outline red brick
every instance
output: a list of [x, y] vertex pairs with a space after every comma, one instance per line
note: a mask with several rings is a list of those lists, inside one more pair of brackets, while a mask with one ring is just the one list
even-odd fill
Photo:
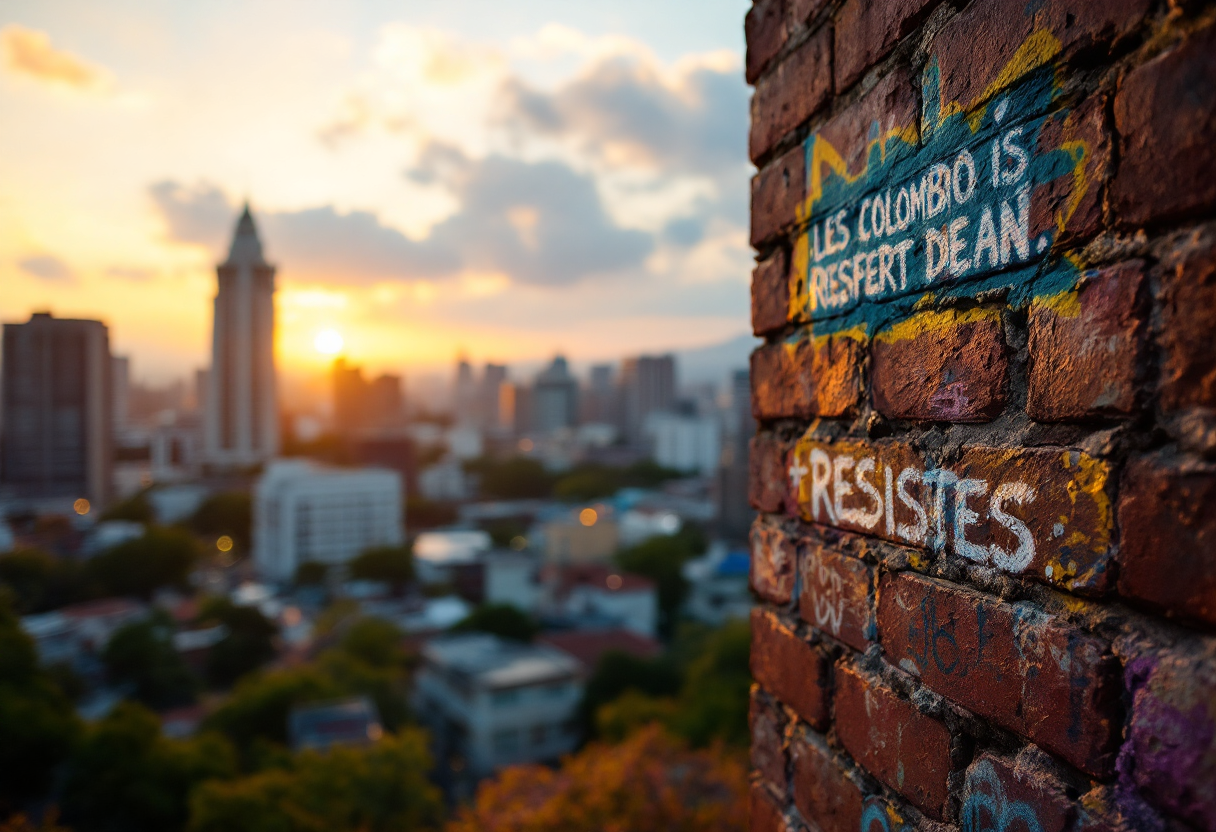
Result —
[[848, 415], [859, 404], [862, 395], [865, 352], [863, 343], [850, 335], [836, 334], [816, 337], [805, 332], [783, 342], [761, 346], [752, 354], [750, 375], [753, 393], [753, 414], [758, 420], [781, 418], [818, 416], [832, 418]]
[[1057, 421], [1098, 416], [1130, 415], [1135, 409], [1137, 372], [1144, 355], [1144, 337], [1147, 323], [1146, 282], [1141, 261], [1134, 261], [1086, 274], [1077, 289], [1032, 303], [1029, 316], [1029, 348], [1030, 360], [1027, 413], [1038, 421]]
[[754, 84], [773, 58], [781, 51], [789, 37], [789, 23], [784, 0], [757, 0], [745, 16], [744, 25], [746, 44], [745, 76], [747, 83]]
[[951, 735], [942, 723], [922, 713], [908, 700], [900, 697], [895, 691], [865, 677], [847, 663], [837, 666], [836, 715], [836, 731], [839, 741], [858, 763], [889, 787], [898, 792], [932, 818], [941, 819], [947, 798], [947, 780], [950, 770]]
[[1143, 655], [1127, 665], [1128, 688], [1132, 695], [1132, 713], [1120, 768], [1146, 799], [1167, 812], [1188, 821], [1199, 829], [1216, 829], [1216, 705], [1216, 653], [1210, 642], [1206, 648], [1188, 655], [1177, 651]]
[[757, 249], [770, 238], [793, 225], [805, 195], [806, 184], [805, 159], [804, 149], [800, 146], [792, 149], [770, 163], [754, 176], [751, 182], [751, 245]]
[[1111, 774], [1120, 730], [1118, 664], [1100, 640], [1090, 637], [1063, 621], [1024, 604], [1010, 604], [946, 582], [909, 573], [885, 576], [880, 583], [878, 617], [880, 640], [888, 659], [921, 679], [926, 685], [970, 710], [1028, 738], [1095, 777]]
[[[882, 137], [894, 132], [910, 131], [908, 138], [915, 140], [918, 134], [919, 120], [919, 100], [917, 94], [917, 82], [908, 69], [902, 66], [894, 69], [880, 80], [871, 90], [846, 109], [834, 116], [814, 133], [818, 140], [827, 141], [845, 163], [848, 175], [857, 176], [865, 171], [868, 164], [875, 125]], [[822, 173], [825, 177], [831, 172], [836, 173], [825, 159]]]
[[828, 0], [787, 0], [788, 5], [787, 16], [792, 29], [798, 29], [806, 25], [821, 9], [827, 5]]
[[1111, 204], [1115, 216], [1123, 226], [1135, 226], [1187, 215], [1216, 206], [1216, 177], [1211, 175], [1216, 158], [1216, 82], [1216, 25], [1189, 36], [1182, 44], [1128, 73], [1115, 98], [1115, 124], [1121, 138], [1119, 168], [1111, 187]]
[[898, 42], [916, 28], [935, 4], [937, 0], [848, 0], [837, 14], [835, 28], [836, 91], [842, 91], [853, 85], [870, 67], [884, 58]]
[[754, 685], [750, 697], [749, 720], [751, 740], [750, 755], [753, 769], [761, 774], [772, 788], [783, 794], [786, 789], [786, 755], [783, 736], [784, 718], [768, 701], [766, 696]]
[[782, 527], [774, 522], [760, 518], [752, 525], [751, 538], [750, 583], [753, 590], [762, 598], [778, 605], [788, 604], [791, 599], [796, 577], [795, 571], [797, 559], [796, 547]]
[[827, 26], [799, 45], [758, 82], [751, 103], [751, 127], [749, 135], [749, 156], [754, 163], [760, 160], [788, 133], [805, 121], [828, 101], [832, 90], [831, 59], [831, 30]]
[[1186, 462], [1170, 464], [1161, 459], [1149, 458], [1132, 461], [1123, 475], [1119, 511], [1121, 542], [1119, 592], [1163, 610], [1166, 615], [1216, 625], [1216, 511], [1216, 465]]
[[749, 832], [787, 832], [788, 828], [783, 815], [763, 786], [759, 783], [753, 782], [749, 790]]
[[[806, 436], [798, 441], [789, 463], [790, 484], [803, 520], [940, 551], [949, 556], [991, 566], [1077, 592], [1093, 594], [1105, 591], [1112, 583], [1113, 485], [1109, 463], [1070, 449], [966, 447], [958, 461], [946, 467], [937, 466], [906, 444], [894, 441], [825, 443]], [[891, 485], [888, 501], [886, 483], [889, 468]]]
[[976, 307], [970, 310], [924, 311], [874, 337], [872, 351], [873, 400], [875, 408], [890, 418], [968, 422], [990, 421], [1001, 413], [1006, 403], [1007, 353], [1000, 311]]
[[759, 433], [749, 441], [749, 501], [753, 508], [765, 513], [778, 513], [787, 511], [787, 500], [789, 496], [789, 447], [772, 433]]
[[1056, 250], [1063, 250], [1088, 240], [1100, 230], [1103, 220], [1102, 211], [1103, 195], [1112, 170], [1112, 142], [1106, 116], [1107, 97], [1095, 94], [1074, 108], [1048, 116], [1039, 131], [1038, 148], [1040, 154], [1046, 154], [1066, 146], [1071, 154], [1082, 154], [1078, 167], [1035, 187], [1031, 202], [1031, 225], [1034, 234], [1049, 230], [1056, 234], [1053, 245]]
[[825, 727], [828, 719], [827, 706], [829, 675], [829, 665], [822, 651], [810, 645], [784, 624], [772, 613], [756, 607], [751, 614], [751, 652], [750, 661], [752, 674], [757, 682], [784, 704], [792, 708], [801, 718], [820, 730]]
[[871, 589], [873, 585], [873, 569], [857, 558], [837, 551], [813, 533], [805, 539], [800, 599], [800, 614], [803, 620], [854, 648], [864, 651], [874, 637], [874, 624], [871, 608]]
[[1176, 252], [1164, 261], [1161, 276], [1161, 332], [1159, 339], [1161, 357], [1160, 406], [1167, 412], [1193, 407], [1216, 408], [1216, 340], [1211, 336], [1216, 329], [1216, 245], [1210, 233], [1196, 232], [1181, 244]]
[[[942, 107], [956, 101], [966, 111], [1018, 80], [1026, 73], [1046, 63], [1084, 51], [1091, 52], [1103, 49], [1127, 36], [1141, 21], [1151, 5], [1151, 0], [1106, 0], [1100, 3], [1069, 3], [1062, 0], [1028, 3], [1024, 0], [991, 0], [972, 4], [948, 23], [934, 40], [930, 61], [936, 60], [940, 71]], [[1029, 50], [1028, 60], [1016, 62], [1017, 53], [1029, 46], [1033, 34], [1042, 48]], [[998, 77], [1006, 82], [1006, 87], [996, 86]], [[1015, 66], [1020, 72], [1009, 72]]]
[[1075, 801], [1068, 797], [1063, 783], [1049, 773], [991, 753], [984, 753], [968, 768], [964, 787], [961, 820], [964, 828], [977, 830], [1007, 827], [1032, 829], [1041, 832], [1063, 832], [1069, 828], [1076, 811]]
[[752, 324], [754, 333], [759, 336], [782, 329], [789, 319], [790, 292], [788, 266], [788, 259], [784, 250], [779, 250], [771, 256], [757, 264], [753, 271], [751, 288], [752, 314]]
[[806, 730], [800, 730], [795, 735], [790, 745], [794, 802], [801, 814], [822, 832], [855, 832], [860, 828], [863, 800], [862, 791], [856, 782], [843, 768], [839, 759], [827, 746], [822, 738]]

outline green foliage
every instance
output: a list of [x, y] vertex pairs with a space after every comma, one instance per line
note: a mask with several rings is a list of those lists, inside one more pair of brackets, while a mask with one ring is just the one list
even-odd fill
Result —
[[55, 768], [68, 754], [78, 736], [79, 725], [70, 702], [50, 676], [40, 669], [34, 643], [21, 629], [9, 606], [6, 592], [0, 592], [0, 815], [42, 794], [49, 785]]
[[103, 650], [102, 657], [111, 680], [134, 686], [134, 698], [154, 708], [165, 708], [187, 704], [193, 701], [197, 682], [173, 646], [171, 623], [162, 614], [150, 620], [129, 624], [117, 630]]
[[352, 578], [384, 582], [390, 584], [396, 593], [400, 593], [414, 577], [414, 566], [412, 552], [408, 546], [380, 546], [367, 549], [350, 562], [348, 568], [349, 574]]
[[6, 585], [12, 590], [17, 611], [23, 615], [57, 608], [83, 599], [87, 594], [82, 569], [77, 561], [59, 558], [37, 549], [24, 549], [0, 555], [0, 584]]
[[491, 521], [482, 525], [482, 529], [489, 534], [494, 545], [503, 548], [510, 546], [512, 541], [517, 537], [526, 537], [528, 530], [528, 525], [523, 518], [505, 518]]
[[64, 819], [80, 832], [115, 830], [166, 832], [182, 829], [188, 818], [188, 799], [192, 788], [206, 779], [231, 777], [236, 773], [235, 756], [230, 743], [215, 734], [204, 734], [187, 741], [174, 741], [161, 736], [158, 718], [140, 705], [126, 701], [89, 729], [73, 757], [63, 795]]
[[596, 734], [596, 715], [601, 707], [613, 701], [629, 690], [655, 697], [672, 696], [679, 691], [682, 679], [678, 667], [666, 658], [644, 659], [619, 651], [608, 651], [601, 657], [587, 682], [579, 711], [579, 719], [584, 729], [584, 735], [592, 739]]
[[645, 726], [655, 723], [667, 726], [676, 720], [678, 706], [674, 698], [649, 696], [630, 688], [614, 700], [600, 707], [595, 714], [596, 735], [601, 739], [613, 743], [619, 743]]
[[314, 561], [308, 561], [300, 564], [297, 569], [294, 582], [299, 586], [320, 586], [325, 584], [328, 574], [328, 568], [325, 564]]
[[211, 649], [207, 659], [206, 674], [212, 685], [229, 686], [240, 677], [270, 661], [276, 654], [273, 640], [277, 632], [277, 626], [266, 618], [255, 607], [237, 606], [224, 597], [213, 597], [204, 602], [200, 609], [198, 618], [199, 622], [223, 624], [229, 633]]
[[203, 727], [221, 732], [240, 748], [246, 752], [257, 738], [284, 745], [288, 742], [287, 730], [289, 713], [295, 705], [340, 697], [345, 693], [332, 678], [318, 667], [310, 665], [304, 667], [272, 671], [246, 677], [240, 680], [224, 703], [205, 720]]
[[446, 502], [432, 501], [419, 496], [408, 496], [405, 504], [406, 528], [411, 532], [449, 525], [458, 519], [459, 513], [457, 505]]
[[118, 503], [113, 505], [100, 515], [99, 521], [121, 520], [149, 524], [155, 523], [155, 514], [151, 504], [148, 500], [145, 492], [141, 491]]
[[201, 504], [189, 521], [190, 527], [200, 535], [213, 539], [226, 535], [233, 539], [236, 551], [241, 553], [249, 551], [251, 539], [252, 517], [252, 502], [249, 494], [242, 492], [223, 492], [209, 497]]
[[650, 460], [644, 460], [622, 468], [593, 463], [585, 463], [575, 467], [558, 480], [554, 487], [553, 496], [559, 499], [572, 502], [582, 502], [609, 497], [624, 487], [654, 488], [666, 481], [684, 476], [683, 472], [663, 467]]
[[539, 626], [530, 616], [509, 604], [483, 604], [450, 629], [456, 632], [479, 631], [522, 642], [531, 642], [539, 630]]
[[439, 829], [443, 809], [439, 791], [426, 780], [431, 764], [423, 733], [408, 729], [395, 737], [388, 737], [365, 748], [335, 747], [323, 753], [308, 751], [295, 756], [289, 768], [269, 770], [237, 781], [204, 783], [193, 795], [190, 832], [341, 832], [348, 829], [369, 832]]
[[657, 586], [661, 633], [668, 636], [673, 632], [680, 609], [689, 588], [681, 570], [685, 562], [704, 553], [706, 546], [704, 532], [694, 526], [687, 526], [674, 535], [652, 537], [633, 547], [620, 551], [616, 557], [617, 563], [623, 570], [651, 578]]
[[383, 619], [370, 617], [357, 620], [344, 635], [340, 645], [342, 651], [375, 668], [388, 668], [400, 666], [404, 660], [405, 654], [402, 648], [403, 633], [392, 623]]
[[469, 472], [478, 475], [480, 479], [480, 491], [484, 496], [505, 499], [544, 498], [551, 494], [555, 479], [538, 460], [520, 457], [501, 461], [483, 458], [465, 463], [465, 469]]
[[149, 527], [142, 537], [119, 544], [87, 562], [85, 569], [86, 578], [98, 585], [108, 595], [132, 595], [149, 598], [156, 589], [169, 586], [185, 589], [188, 585], [188, 577], [200, 557], [199, 545], [186, 530], [168, 527]]

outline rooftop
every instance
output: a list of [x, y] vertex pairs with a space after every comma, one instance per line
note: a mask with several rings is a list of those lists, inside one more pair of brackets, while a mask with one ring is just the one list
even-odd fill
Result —
[[491, 688], [508, 688], [559, 680], [577, 675], [581, 669], [579, 663], [570, 655], [547, 645], [516, 642], [487, 634], [471, 633], [445, 636], [431, 640], [423, 650], [423, 656], [428, 664]]
[[602, 655], [613, 650], [644, 658], [652, 658], [661, 652], [661, 645], [656, 641], [625, 629], [615, 628], [603, 630], [546, 633], [538, 637], [541, 642], [557, 648], [575, 657], [589, 671], [594, 669]]

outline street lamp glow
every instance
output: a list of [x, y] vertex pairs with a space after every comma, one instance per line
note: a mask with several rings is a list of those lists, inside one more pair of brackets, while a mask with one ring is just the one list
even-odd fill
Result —
[[333, 329], [326, 329], [317, 333], [314, 342], [314, 347], [318, 353], [331, 356], [339, 354], [342, 350], [344, 346], [344, 340], [341, 334], [337, 331]]

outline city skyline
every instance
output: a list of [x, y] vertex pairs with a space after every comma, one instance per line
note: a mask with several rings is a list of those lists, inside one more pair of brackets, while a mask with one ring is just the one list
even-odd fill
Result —
[[373, 372], [445, 368], [461, 350], [480, 361], [541, 362], [560, 350], [576, 363], [718, 343], [746, 332], [747, 280], [751, 264], [743, 210], [750, 167], [745, 152], [746, 88], [741, 77], [740, 21], [747, 4], [722, 1], [716, 14], [678, 34], [661, 24], [670, 11], [627, 2], [609, 13], [538, 2], [521, 5], [510, 17], [473, 2], [443, 12], [368, 4], [357, 16], [329, 3], [306, 4], [288, 15], [274, 2], [224, 12], [224, 27], [203, 11], [164, 10], [123, 3], [106, 16], [54, 4], [15, 3], [0, 31], [0, 102], [14, 117], [0, 139], [0, 164], [0, 277], [6, 287], [0, 318], [20, 321], [36, 310], [104, 320], [114, 335], [114, 353], [131, 356], [134, 379], [160, 383], [206, 365], [212, 272], [243, 200], [249, 199], [280, 277], [278, 356], [286, 379], [314, 374], [330, 361], [313, 344], [325, 329], [341, 333], [347, 355]]

